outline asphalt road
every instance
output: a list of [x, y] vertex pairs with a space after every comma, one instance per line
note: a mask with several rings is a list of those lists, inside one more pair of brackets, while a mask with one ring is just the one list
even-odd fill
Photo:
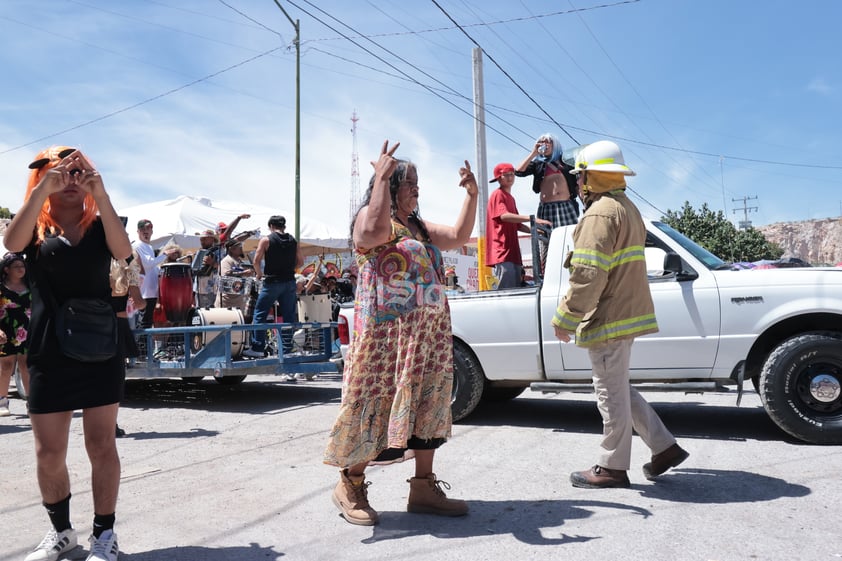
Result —
[[[632, 489], [583, 490], [570, 487], [568, 473], [594, 464], [602, 424], [590, 395], [545, 396], [528, 392], [511, 402], [487, 405], [454, 427], [452, 439], [437, 453], [437, 476], [453, 485], [449, 495], [469, 500], [471, 511], [466, 518], [446, 519], [404, 512], [411, 464], [369, 469], [369, 498], [382, 517], [378, 527], [356, 527], [341, 520], [329, 497], [338, 473], [320, 460], [341, 392], [337, 378], [289, 384], [270, 376], [256, 376], [229, 388], [208, 380], [193, 385], [177, 380], [130, 380], [119, 421], [129, 434], [119, 441], [123, 472], [116, 527], [123, 561], [406, 560], [566, 560], [832, 561], [842, 558], [842, 446], [811, 446], [789, 440], [766, 417], [755, 394], [747, 395], [738, 409], [733, 395], [646, 394], [691, 456], [684, 465], [651, 483], [639, 471], [650, 455], [638, 438], [633, 447]], [[12, 400], [13, 417], [0, 419], [0, 512], [4, 537], [0, 558], [21, 561], [47, 530], [47, 519], [37, 492], [31, 431], [20, 400]], [[70, 472], [73, 485], [72, 518], [85, 547], [92, 517], [88, 464], [83, 450], [81, 420], [78, 414], [71, 428]], [[69, 559], [84, 559], [87, 551], [77, 547]]]

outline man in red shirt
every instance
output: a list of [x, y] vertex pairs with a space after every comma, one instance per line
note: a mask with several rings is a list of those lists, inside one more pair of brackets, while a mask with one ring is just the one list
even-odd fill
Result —
[[[518, 238], [518, 231], [530, 232], [529, 226], [523, 223], [531, 221], [529, 216], [519, 214], [511, 190], [515, 180], [515, 170], [511, 163], [498, 163], [494, 169], [494, 177], [490, 182], [499, 182], [499, 187], [489, 197], [486, 216], [486, 233], [487, 239], [485, 259], [488, 266], [493, 266], [495, 276], [498, 280], [497, 289], [514, 288], [521, 286], [523, 269], [522, 259]], [[549, 221], [537, 218], [535, 223], [549, 225]]]

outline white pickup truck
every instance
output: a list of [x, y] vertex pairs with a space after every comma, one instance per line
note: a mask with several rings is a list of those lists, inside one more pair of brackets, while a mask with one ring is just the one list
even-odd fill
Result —
[[[647, 220], [647, 266], [660, 332], [636, 339], [631, 358], [631, 380], [639, 390], [653, 389], [692, 392], [737, 390], [739, 404], [744, 380], [752, 381], [768, 414], [781, 429], [803, 441], [824, 444], [842, 444], [842, 268], [795, 268], [737, 270], [665, 224]], [[582, 391], [592, 383], [588, 351], [556, 339], [550, 322], [559, 300], [568, 290], [568, 272], [561, 263], [572, 246], [573, 225], [552, 231], [546, 273], [539, 286], [450, 296], [454, 349], [454, 385], [452, 407], [455, 421], [470, 415], [481, 399], [502, 400], [514, 398], [528, 388], [540, 391]], [[340, 312], [340, 333], [346, 348], [354, 309], [345, 307]]]

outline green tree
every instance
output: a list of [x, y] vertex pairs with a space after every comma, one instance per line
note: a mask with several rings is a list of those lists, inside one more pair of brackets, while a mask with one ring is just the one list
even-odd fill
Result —
[[0, 219], [7, 218], [11, 218], [11, 212], [8, 208], [4, 207], [0, 207]]
[[699, 211], [695, 210], [686, 200], [680, 212], [668, 210], [661, 220], [719, 257], [731, 262], [746, 261], [755, 261], [763, 259], [779, 259], [785, 251], [779, 246], [767, 240], [761, 232], [751, 227], [740, 231], [727, 219], [722, 211], [713, 211], [704, 203]]

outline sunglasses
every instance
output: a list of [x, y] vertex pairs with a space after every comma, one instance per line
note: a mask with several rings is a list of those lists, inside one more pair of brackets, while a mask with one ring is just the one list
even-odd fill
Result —
[[[51, 158], [42, 158], [32, 162], [28, 167], [30, 169], [40, 169], [47, 165], [51, 160]], [[68, 148], [63, 150], [58, 153], [58, 159], [63, 159], [71, 154], [77, 150], [74, 148]], [[82, 170], [72, 170], [70, 175], [76, 174], [80, 174]]]

